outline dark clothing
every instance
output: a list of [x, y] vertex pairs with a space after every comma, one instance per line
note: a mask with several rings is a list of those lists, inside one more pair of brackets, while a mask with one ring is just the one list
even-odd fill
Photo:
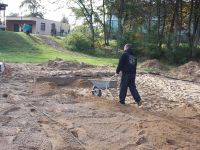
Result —
[[121, 70], [122, 72], [123, 73], [132, 74], [136, 74], [137, 59], [133, 54], [129, 48], [128, 50], [124, 51], [124, 52], [121, 57], [119, 61], [119, 63], [116, 71], [117, 75]]
[[135, 81], [135, 75], [133, 74], [122, 74], [122, 76], [120, 86], [120, 95], [119, 93], [120, 102], [124, 103], [125, 101], [125, 100], [126, 97], [128, 86], [133, 97], [136, 102], [140, 102], [141, 99], [139, 94], [136, 88]]
[[121, 70], [122, 72], [122, 74], [120, 88], [120, 92], [119, 96], [120, 100], [121, 103], [125, 103], [125, 100], [127, 92], [128, 86], [129, 88], [131, 93], [136, 102], [140, 102], [141, 99], [139, 94], [136, 88], [135, 81], [136, 71], [137, 63], [137, 59], [133, 54], [131, 51], [131, 49], [125, 50], [121, 57], [119, 61], [118, 67], [117, 67], [116, 71], [117, 75]]

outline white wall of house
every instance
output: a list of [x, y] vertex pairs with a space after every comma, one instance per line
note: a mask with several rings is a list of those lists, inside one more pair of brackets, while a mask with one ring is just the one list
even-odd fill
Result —
[[30, 21], [35, 22], [35, 25], [33, 25], [32, 32], [32, 33], [46, 35], [51, 35], [51, 28], [53, 23], [54, 23], [56, 28], [57, 34], [58, 35], [59, 35], [61, 30], [64, 30], [65, 35], [67, 32], [68, 34], [68, 32], [70, 28], [69, 24], [59, 22], [50, 20], [44, 19], [33, 17], [7, 17], [7, 21], [9, 22], [10, 21], [19, 21], [23, 22], [26, 21]]
[[63, 25], [62, 23], [49, 20], [41, 19], [37, 19], [36, 22], [36, 33], [39, 34], [50, 35], [51, 33], [51, 29], [53, 22], [55, 25], [57, 33], [61, 33], [60, 32], [63, 28], [64, 32], [68, 32], [69, 28], [69, 25]]

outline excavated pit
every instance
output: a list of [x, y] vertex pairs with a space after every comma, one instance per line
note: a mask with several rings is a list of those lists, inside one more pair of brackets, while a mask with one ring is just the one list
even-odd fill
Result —
[[[125, 106], [118, 103], [118, 91], [115, 87], [109, 90], [103, 90], [102, 97], [96, 97], [92, 95], [91, 90], [93, 86], [89, 79], [107, 80], [115, 73], [115, 69], [105, 66], [96, 67], [92, 66], [82, 67], [72, 70], [69, 65], [62, 70], [54, 65], [40, 64], [9, 64], [11, 71], [9, 75], [5, 77], [1, 77], [0, 94], [0, 150], [14, 150], [18, 149], [22, 150], [81, 150], [85, 149], [90, 150], [99, 149], [126, 150], [133, 149], [137, 150], [174, 149], [185, 149], [200, 150], [200, 143], [200, 85], [197, 83], [171, 79], [161, 76], [157, 76], [149, 74], [138, 74], [136, 78], [136, 84], [143, 101], [142, 107], [137, 107], [133, 100], [132, 96], [128, 93]], [[114, 79], [119, 81], [119, 76]]]

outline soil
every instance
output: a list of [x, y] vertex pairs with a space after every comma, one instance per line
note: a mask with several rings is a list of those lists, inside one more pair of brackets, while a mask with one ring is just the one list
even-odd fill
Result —
[[[74, 70], [86, 68], [90, 68], [88, 67], [92, 68], [92, 65], [90, 65], [83, 63], [68, 61], [59, 60], [55, 61], [54, 60], [50, 60], [49, 62], [48, 60], [47, 67], [49, 67], [55, 69], [55, 68], [61, 70]], [[46, 66], [45, 64], [44, 66]]]
[[[65, 64], [67, 69], [61, 69], [58, 65], [40, 64], [32, 64], [24, 63], [9, 64], [10, 72], [9, 76], [0, 76], [0, 144], [1, 150], [103, 150], [184, 150], [200, 150], [200, 84], [195, 82], [190, 82], [170, 79], [165, 77], [148, 74], [138, 74], [136, 78], [137, 87], [143, 101], [142, 106], [138, 107], [134, 102], [129, 92], [128, 94], [125, 105], [118, 104], [118, 98], [117, 89], [103, 90], [102, 97], [96, 97], [91, 94], [92, 84], [88, 79], [104, 79], [109, 80], [111, 76], [115, 73], [115, 69], [105, 66], [97, 67], [77, 64], [70, 62], [65, 62], [60, 59], [57, 63]], [[64, 76], [74, 76], [78, 79], [66, 86], [59, 86], [51, 82], [36, 83], [35, 77], [48, 76], [55, 77]], [[116, 77], [115, 80], [119, 81], [120, 77]], [[71, 69], [72, 63], [74, 70]], [[54, 64], [54, 62], [49, 63]]]
[[160, 62], [158, 61], [160, 60], [154, 59], [150, 59], [152, 60], [147, 60], [143, 62], [140, 66], [140, 68], [148, 68], [160, 70], [167, 70], [167, 67], [165, 66]]
[[176, 78], [188, 80], [198, 82], [200, 82], [200, 64], [199, 62], [191, 61], [187, 63], [176, 68], [171, 71], [172, 76], [176, 77]]

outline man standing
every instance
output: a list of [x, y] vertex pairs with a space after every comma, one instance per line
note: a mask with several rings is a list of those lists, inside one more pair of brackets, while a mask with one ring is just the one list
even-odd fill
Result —
[[125, 104], [125, 100], [127, 93], [128, 86], [129, 88], [131, 93], [134, 99], [138, 105], [139, 107], [141, 104], [141, 98], [136, 88], [135, 82], [136, 72], [137, 63], [137, 59], [133, 54], [132, 49], [133, 51], [133, 46], [130, 44], [126, 44], [124, 47], [124, 52], [121, 57], [119, 61], [119, 62], [118, 66], [116, 70], [116, 74], [120, 74], [119, 73], [121, 70], [122, 74], [120, 86], [120, 92], [119, 97], [120, 101], [118, 101], [122, 104]]
[[32, 27], [28, 24], [24, 24], [23, 27], [23, 32], [27, 34], [28, 35], [30, 35], [31, 29]]

